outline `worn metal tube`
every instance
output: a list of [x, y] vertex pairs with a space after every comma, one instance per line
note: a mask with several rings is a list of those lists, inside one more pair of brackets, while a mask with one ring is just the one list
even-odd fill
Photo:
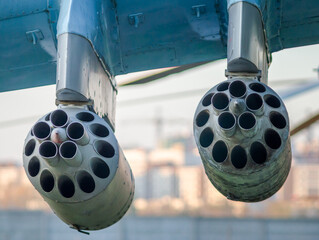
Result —
[[246, 97], [246, 103], [248, 110], [259, 116], [263, 114], [264, 109], [264, 105], [262, 97], [257, 93], [252, 93]]
[[66, 131], [69, 138], [74, 141], [78, 144], [81, 145], [87, 145], [90, 139], [88, 134], [84, 126], [84, 125], [79, 122], [73, 122], [69, 124]]
[[58, 164], [59, 158], [58, 153], [58, 149], [55, 143], [49, 140], [45, 140], [47, 141], [42, 142], [39, 147], [39, 153], [42, 158], [45, 159], [48, 164], [52, 166], [56, 166]]
[[66, 141], [62, 143], [59, 149], [59, 153], [61, 157], [68, 165], [76, 167], [76, 166], [80, 166], [82, 162], [82, 157], [81, 153], [78, 148], [77, 144], [71, 141]]
[[229, 100], [228, 96], [224, 93], [217, 93], [213, 95], [212, 100], [213, 109], [216, 115], [217, 115], [221, 112], [227, 109], [229, 105]]
[[238, 119], [238, 124], [242, 134], [246, 137], [251, 137], [255, 135], [257, 130], [257, 122], [256, 118], [253, 113], [249, 112], [245, 112], [241, 114]]
[[61, 109], [56, 109], [58, 110], [53, 111], [50, 116], [50, 119], [54, 127], [62, 127], [62, 128], [67, 126], [69, 119], [69, 118], [66, 112]]
[[225, 136], [230, 137], [235, 133], [236, 129], [236, 119], [234, 115], [230, 112], [224, 112], [220, 114], [218, 118], [218, 123], [221, 131]]
[[39, 141], [43, 141], [49, 138], [51, 133], [51, 128], [48, 123], [47, 123], [44, 121], [39, 121], [33, 126], [32, 131], [32, 132], [34, 135]]

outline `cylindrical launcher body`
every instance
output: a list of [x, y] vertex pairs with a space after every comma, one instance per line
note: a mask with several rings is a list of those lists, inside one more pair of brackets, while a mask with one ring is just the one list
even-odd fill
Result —
[[80, 230], [97, 230], [110, 226], [119, 220], [126, 212], [132, 203], [134, 192], [134, 179], [129, 165], [125, 158], [110, 126], [97, 115], [82, 108], [73, 107], [67, 107], [56, 110], [41, 118], [26, 138], [23, 157], [25, 170], [32, 184], [54, 211], [62, 220], [73, 228]]
[[254, 202], [264, 200], [277, 192], [284, 183], [288, 175], [291, 164], [291, 151], [288, 114], [282, 100], [270, 87], [251, 78], [233, 78], [221, 83], [209, 90], [201, 100], [197, 108], [194, 119], [194, 136], [208, 177], [214, 186], [229, 199], [248, 202]]

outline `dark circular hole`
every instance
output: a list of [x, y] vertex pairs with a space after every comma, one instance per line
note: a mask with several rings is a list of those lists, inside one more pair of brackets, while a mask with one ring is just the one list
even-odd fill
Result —
[[91, 124], [89, 127], [92, 133], [99, 137], [107, 137], [109, 134], [109, 130], [104, 125], [97, 123], [93, 123], [95, 124]]
[[287, 123], [286, 122], [285, 118], [284, 117], [281, 113], [277, 112], [271, 112], [269, 117], [272, 124], [277, 128], [281, 129], [285, 128]]
[[67, 124], [68, 118], [68, 116], [65, 111], [64, 111], [60, 109], [58, 109], [51, 113], [51, 117], [50, 117], [52, 124], [56, 127], [63, 127]]
[[212, 103], [215, 108], [219, 110], [223, 110], [227, 108], [229, 104], [229, 100], [226, 94], [224, 93], [217, 93], [213, 96], [212, 101]]
[[51, 141], [46, 141], [42, 142], [39, 148], [39, 152], [42, 157], [49, 158], [55, 157], [57, 154], [57, 146]]
[[230, 94], [234, 97], [243, 97], [246, 93], [246, 86], [244, 82], [240, 81], [236, 80], [238, 81], [234, 81], [230, 84], [229, 89]]
[[262, 143], [258, 142], [255, 142], [251, 145], [250, 150], [250, 154], [254, 162], [260, 164], [264, 163], [267, 159], [267, 153], [266, 149]]
[[84, 171], [80, 171], [77, 175], [77, 181], [79, 186], [82, 191], [86, 193], [90, 193], [94, 191], [95, 187], [95, 183], [93, 178], [88, 172]]
[[40, 163], [38, 158], [37, 157], [33, 157], [29, 162], [28, 167], [28, 171], [29, 175], [33, 177], [37, 176], [38, 172], [39, 174], [40, 167]]
[[280, 136], [275, 130], [271, 129], [267, 129], [265, 133], [265, 139], [266, 143], [270, 148], [274, 149], [278, 149], [281, 145], [281, 140]]
[[60, 147], [60, 153], [61, 157], [66, 158], [73, 158], [75, 156], [77, 149], [77, 147], [75, 143], [70, 141], [65, 141], [67, 142], [62, 143]]
[[228, 153], [228, 149], [226, 145], [223, 141], [220, 141], [216, 142], [213, 148], [212, 153], [213, 158], [215, 161], [220, 163], [226, 160]]
[[82, 124], [78, 122], [74, 122], [70, 124], [67, 129], [67, 133], [70, 139], [75, 140], [79, 140], [84, 134], [84, 128]]
[[33, 133], [35, 137], [36, 137], [41, 140], [48, 138], [50, 136], [51, 130], [50, 126], [45, 122], [39, 122], [35, 124], [32, 130]]
[[206, 107], [210, 105], [212, 100], [212, 98], [214, 94], [215, 93], [211, 93], [207, 95], [206, 95], [203, 100], [202, 103], [203, 106]]
[[51, 113], [47, 114], [45, 117], [45, 121], [49, 121], [50, 119], [50, 117]]
[[212, 132], [211, 128], [207, 128], [203, 130], [200, 136], [200, 145], [205, 148], [209, 146], [213, 142], [214, 136], [213, 132]]
[[266, 89], [262, 84], [258, 83], [251, 83], [249, 86], [251, 90], [255, 91], [256, 92], [262, 93], [266, 91]]
[[197, 115], [196, 122], [196, 124], [199, 128], [200, 127], [204, 126], [207, 122], [210, 116], [208, 111], [206, 110], [205, 110], [201, 112]]
[[256, 123], [256, 119], [254, 115], [255, 114], [253, 114], [249, 112], [244, 112], [246, 113], [241, 114], [239, 118], [239, 126], [243, 129], [250, 129], [254, 127]]
[[233, 127], [235, 124], [236, 120], [233, 114], [229, 112], [223, 112], [218, 118], [218, 122], [220, 126], [221, 127], [225, 129], [229, 129]]
[[249, 109], [255, 111], [253, 110], [257, 110], [261, 108], [263, 104], [263, 101], [260, 95], [256, 93], [253, 93], [249, 95], [246, 99], [246, 104]]
[[25, 154], [26, 156], [30, 156], [34, 151], [36, 143], [34, 139], [32, 139], [26, 144], [25, 149]]
[[94, 116], [90, 113], [86, 112], [81, 112], [77, 114], [76, 113], [76, 118], [82, 121], [86, 122], [90, 122], [94, 120]]
[[275, 108], [279, 108], [281, 105], [280, 101], [276, 96], [268, 94], [269, 95], [265, 95], [264, 98], [265, 102], [271, 107]]
[[62, 196], [66, 198], [70, 198], [74, 195], [75, 191], [75, 187], [74, 184], [70, 178], [64, 175], [60, 177], [58, 181], [58, 188]]
[[91, 161], [90, 165], [93, 172], [96, 176], [103, 179], [108, 177], [110, 173], [110, 170], [108, 166], [102, 159], [98, 158], [92, 158]]
[[52, 174], [48, 170], [44, 170], [41, 174], [40, 179], [40, 184], [42, 188], [45, 192], [51, 192], [53, 190], [54, 186], [54, 179]]
[[247, 162], [247, 156], [245, 150], [245, 149], [238, 145], [232, 149], [231, 156], [231, 161], [234, 167], [238, 169], [244, 168]]
[[111, 144], [105, 141], [103, 141], [99, 140], [94, 143], [94, 146], [98, 154], [102, 155], [102, 156], [107, 158], [111, 158], [115, 155], [115, 151]]
[[220, 84], [217, 88], [218, 91], [226, 91], [228, 88], [230, 83], [228, 82], [224, 82]]

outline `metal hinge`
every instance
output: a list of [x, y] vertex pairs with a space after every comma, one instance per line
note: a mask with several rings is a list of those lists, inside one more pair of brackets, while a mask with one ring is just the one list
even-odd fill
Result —
[[38, 29], [34, 30], [26, 32], [26, 34], [27, 40], [35, 45], [39, 42], [37, 41], [43, 40], [44, 38], [42, 31]]
[[144, 14], [142, 13], [138, 13], [134, 14], [130, 14], [128, 17], [128, 20], [131, 25], [134, 25], [135, 28], [138, 28], [140, 24], [144, 22]]
[[197, 18], [198, 18], [202, 17], [200, 16], [206, 13], [206, 5], [204, 4], [200, 4], [202, 5], [198, 5], [192, 6], [192, 13], [194, 16], [195, 14]]

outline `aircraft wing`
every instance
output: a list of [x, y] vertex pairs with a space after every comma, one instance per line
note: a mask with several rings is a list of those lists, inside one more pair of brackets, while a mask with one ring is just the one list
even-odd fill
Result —
[[[91, 43], [102, 64], [113, 76], [133, 72], [152, 69], [178, 66], [226, 58], [228, 22], [227, 8], [240, 0], [228, 0], [228, 6], [226, 0], [218, 0], [214, 1], [204, 0], [197, 4], [190, 0], [182, 0], [164, 1], [160, 0], [148, 1], [108, 1], [94, 0], [96, 11], [100, 16], [98, 22], [92, 22], [90, 15], [86, 19], [70, 17], [67, 12], [60, 12], [60, 4], [72, 4], [73, 0], [64, 1], [54, 0], [35, 0], [31, 1], [4, 1], [0, 1], [0, 92], [52, 84], [56, 81], [56, 56], [57, 36], [67, 32], [71, 32], [87, 38]], [[292, 0], [288, 1], [266, 0], [244, 0], [250, 3], [256, 5], [262, 13], [267, 39], [268, 51], [272, 52], [287, 48], [319, 43], [319, 1], [313, 0], [304, 1]], [[59, 24], [58, 17], [74, 19], [66, 25]], [[96, 25], [95, 32], [88, 32], [86, 28], [78, 27], [91, 24]], [[83, 0], [83, 5], [88, 0]], [[77, 10], [72, 13], [77, 15]]]

